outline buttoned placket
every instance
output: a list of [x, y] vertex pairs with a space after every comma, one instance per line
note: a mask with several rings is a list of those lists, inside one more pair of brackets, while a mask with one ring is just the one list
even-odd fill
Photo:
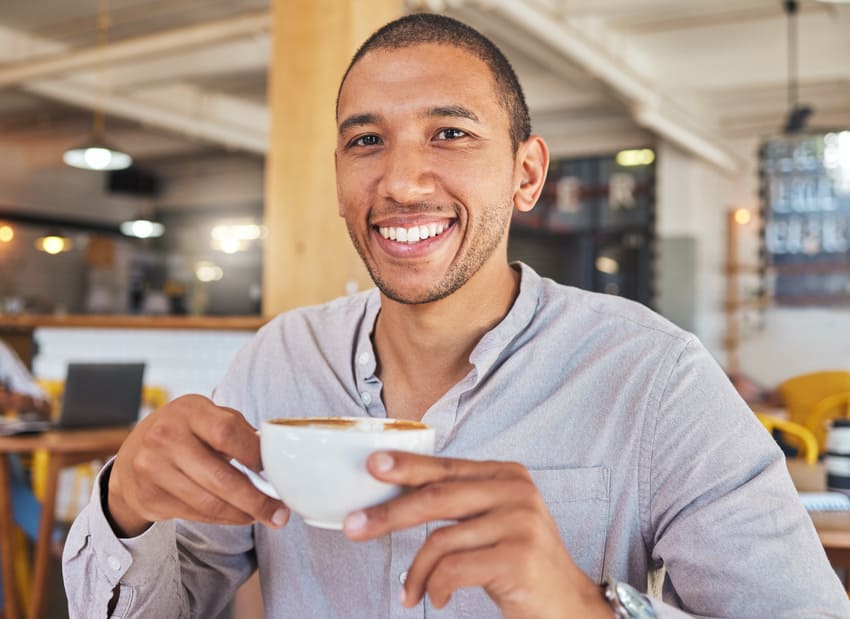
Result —
[[370, 341], [366, 336], [355, 354], [354, 363], [354, 372], [356, 377], [358, 394], [361, 404], [368, 415], [375, 417], [385, 417], [386, 413], [380, 398], [380, 393], [382, 385], [379, 379], [375, 374], [376, 364]]
[[416, 555], [427, 539], [427, 528], [426, 524], [391, 533], [391, 556], [389, 577], [390, 607], [390, 618], [395, 619], [425, 618], [425, 597], [417, 604], [410, 608], [403, 607], [399, 600], [399, 593], [407, 576], [408, 571]]

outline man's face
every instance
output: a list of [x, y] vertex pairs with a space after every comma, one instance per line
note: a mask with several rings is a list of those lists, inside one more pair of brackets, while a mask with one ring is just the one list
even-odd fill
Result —
[[422, 44], [400, 49], [370, 51], [353, 66], [341, 89], [338, 111], [338, 140], [335, 154], [339, 211], [347, 225], [350, 236], [377, 286], [387, 297], [403, 303], [426, 303], [441, 299], [457, 290], [479, 272], [486, 273], [506, 263], [507, 232], [517, 177], [507, 114], [498, 102], [490, 70], [484, 62], [464, 50], [448, 45]]

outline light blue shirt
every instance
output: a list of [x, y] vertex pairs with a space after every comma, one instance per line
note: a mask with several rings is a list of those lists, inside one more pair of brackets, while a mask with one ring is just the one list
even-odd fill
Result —
[[[654, 594], [659, 617], [680, 617], [684, 614], [731, 618], [850, 617], [850, 605], [791, 483], [779, 449], [696, 338], [636, 303], [555, 284], [520, 264], [521, 292], [507, 316], [480, 340], [469, 358], [473, 369], [430, 408], [422, 420], [436, 428], [436, 451], [441, 456], [519, 461], [529, 469], [575, 562], [592, 580], [617, 579]], [[433, 609], [427, 599], [414, 608], [403, 609], [397, 601], [400, 581], [431, 530], [446, 523], [429, 523], [364, 543], [351, 542], [340, 533], [306, 526], [295, 514], [281, 531], [255, 526], [214, 526], [182, 521], [160, 522], [135, 539], [118, 540], [104, 518], [98, 490], [74, 524], [65, 547], [64, 572], [72, 618], [104, 618], [113, 587], [121, 587], [115, 617], [212, 617], [225, 605], [239, 585], [259, 566], [267, 617], [365, 618], [496, 617], [499, 611], [481, 588], [457, 590], [444, 610]], [[254, 426], [270, 417], [320, 415], [385, 417], [371, 336], [380, 306], [380, 295], [375, 290], [283, 314], [266, 325], [236, 359], [215, 393], [216, 402], [240, 410]]]

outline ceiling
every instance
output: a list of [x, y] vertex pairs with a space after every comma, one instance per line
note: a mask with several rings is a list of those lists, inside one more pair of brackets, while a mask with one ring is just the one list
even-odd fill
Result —
[[[549, 139], [556, 154], [586, 154], [646, 143], [659, 136], [733, 174], [739, 165], [733, 143], [779, 131], [788, 112], [787, 22], [781, 0], [408, 0], [406, 9], [440, 11], [463, 19], [492, 37], [508, 54], [525, 86], [535, 128]], [[0, 158], [13, 152], [21, 170], [61, 168], [61, 151], [87, 138], [95, 105], [106, 109], [108, 137], [149, 167], [173, 158], [224, 155], [262, 159], [267, 137], [266, 73], [271, 44], [269, 0], [111, 0], [108, 29], [98, 29], [98, 0], [38, 0], [26, 3], [6, 2], [0, 15]], [[799, 18], [799, 99], [814, 106], [813, 126], [850, 127], [850, 6], [802, 0]]]

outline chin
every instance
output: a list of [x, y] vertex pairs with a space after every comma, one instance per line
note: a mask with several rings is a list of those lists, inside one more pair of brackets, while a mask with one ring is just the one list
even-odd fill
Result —
[[384, 296], [398, 303], [409, 305], [417, 305], [431, 303], [444, 299], [455, 292], [465, 283], [465, 279], [454, 277], [446, 277], [434, 284], [423, 286], [399, 286], [395, 285], [372, 273], [372, 279]]

